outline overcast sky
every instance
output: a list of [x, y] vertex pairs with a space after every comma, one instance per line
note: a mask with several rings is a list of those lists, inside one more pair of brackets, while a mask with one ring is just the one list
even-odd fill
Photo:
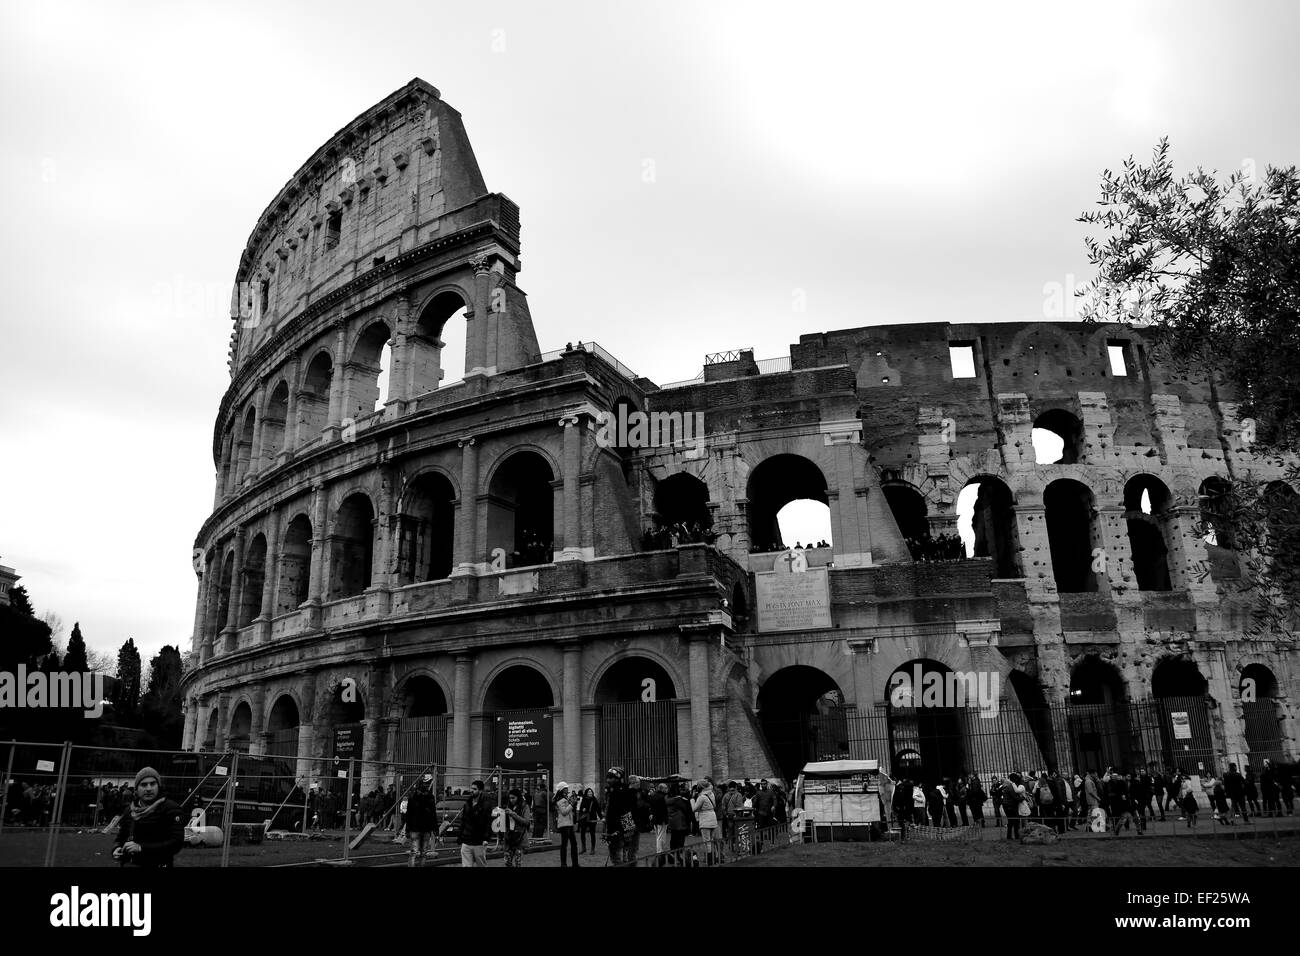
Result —
[[1170, 135], [1177, 163], [1228, 169], [1300, 162], [1300, 15], [1287, 3], [1021, 5], [591, 3], [100, 3], [7, 3], [1, 12], [0, 261], [6, 294], [0, 355], [0, 561], [19, 570], [37, 608], [80, 623], [91, 647], [111, 653], [131, 635], [147, 657], [167, 642], [189, 647], [196, 593], [190, 547], [213, 502], [212, 425], [228, 377], [229, 291], [241, 250], [259, 214], [291, 175], [336, 129], [417, 75], [461, 112], [488, 186], [522, 207], [524, 287], [543, 350], [593, 337], [638, 372], [662, 383], [693, 377], [707, 351], [753, 346], [759, 358], [782, 356], [801, 333], [893, 322], [1031, 320], [1089, 274], [1076, 215], [1095, 199], [1100, 171]]

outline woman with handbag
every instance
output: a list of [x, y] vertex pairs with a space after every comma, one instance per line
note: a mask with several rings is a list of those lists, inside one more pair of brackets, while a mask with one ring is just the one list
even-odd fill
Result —
[[567, 859], [571, 849], [574, 868], [578, 867], [578, 848], [575, 833], [576, 809], [570, 797], [570, 788], [563, 780], [558, 786], [553, 805], [556, 822], [556, 829], [560, 842], [560, 865], [563, 869], [568, 866]]
[[578, 824], [581, 843], [581, 854], [587, 853], [587, 839], [589, 834], [591, 839], [590, 852], [594, 854], [597, 848], [597, 825], [604, 818], [600, 802], [596, 797], [592, 788], [587, 787], [578, 807]]
[[505, 848], [505, 866], [510, 867], [522, 867], [523, 848], [531, 827], [531, 813], [520, 789], [512, 788], [508, 793], [507, 802], [504, 808], [505, 826], [504, 842]]

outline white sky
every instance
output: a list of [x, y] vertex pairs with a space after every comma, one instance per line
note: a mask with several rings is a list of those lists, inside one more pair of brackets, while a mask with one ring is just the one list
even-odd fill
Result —
[[6, 293], [0, 356], [0, 561], [20, 571], [37, 607], [80, 622], [90, 646], [111, 653], [131, 635], [146, 659], [166, 642], [188, 648], [196, 589], [189, 552], [213, 499], [212, 424], [227, 377], [229, 291], [240, 252], [257, 216], [304, 159], [356, 115], [418, 74], [461, 112], [489, 188], [507, 194], [522, 207], [524, 286], [543, 350], [592, 337], [642, 374], [661, 382], [692, 378], [706, 352], [752, 345], [761, 359], [785, 354], [800, 333], [902, 321], [1002, 321], [1061, 317], [1051, 307], [1089, 276], [1077, 214], [1094, 199], [1100, 171], [1170, 135], [1178, 164], [1230, 169], [1300, 161], [1300, 14], [1289, 4], [1020, 5], [781, 4], [434, 3], [391, 1], [375, 7], [338, 3], [7, 3], [1, 11], [0, 260]]

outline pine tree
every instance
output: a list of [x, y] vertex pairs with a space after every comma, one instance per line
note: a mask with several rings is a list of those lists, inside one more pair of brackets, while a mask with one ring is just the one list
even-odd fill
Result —
[[136, 715], [140, 699], [141, 683], [141, 657], [132, 638], [128, 638], [119, 651], [118, 656], [117, 673], [118, 685], [114, 694], [113, 702], [119, 721], [128, 720]]
[[63, 662], [64, 670], [71, 673], [80, 672], [85, 672], [89, 670], [86, 645], [77, 621], [74, 625]]

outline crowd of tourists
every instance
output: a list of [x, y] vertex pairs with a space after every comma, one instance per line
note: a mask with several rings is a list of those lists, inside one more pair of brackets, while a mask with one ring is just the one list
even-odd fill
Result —
[[943, 533], [934, 538], [928, 535], [904, 539], [914, 561], [923, 562], [932, 562], [961, 560], [967, 557], [965, 545], [960, 536], [956, 534]]
[[1121, 830], [1143, 834], [1150, 822], [1167, 820], [1173, 813], [1187, 828], [1196, 829], [1201, 809], [1210, 810], [1212, 822], [1227, 826], [1250, 822], [1250, 816], [1281, 816], [1294, 814], [1294, 784], [1289, 774], [1279, 774], [1266, 759], [1258, 778], [1251, 767], [1242, 774], [1233, 762], [1222, 776], [1195, 778], [1176, 768], [1162, 770], [1153, 764], [1133, 772], [1111, 768], [1100, 774], [1096, 772], [1061, 774], [1057, 770], [1016, 772], [993, 776], [986, 790], [978, 775], [927, 783], [904, 779], [896, 781], [891, 810], [905, 840], [908, 827], [926, 825], [936, 827], [987, 826], [985, 807], [991, 807], [994, 826], [1006, 826], [1006, 839], [1019, 839], [1023, 822], [1041, 823], [1060, 833], [1084, 828], [1117, 836]]
[[697, 522], [682, 522], [678, 521], [662, 525], [652, 529], [647, 528], [643, 532], [641, 545], [643, 550], [664, 550], [682, 545], [699, 543], [712, 544], [717, 540], [718, 534], [710, 527]]
[[[750, 553], [766, 553], [787, 550], [784, 545], [771, 542], [763, 542], [752, 545], [750, 549]], [[829, 540], [822, 539], [815, 542], [810, 542], [806, 545], [799, 541], [789, 550], [808, 550], [831, 547]]]

